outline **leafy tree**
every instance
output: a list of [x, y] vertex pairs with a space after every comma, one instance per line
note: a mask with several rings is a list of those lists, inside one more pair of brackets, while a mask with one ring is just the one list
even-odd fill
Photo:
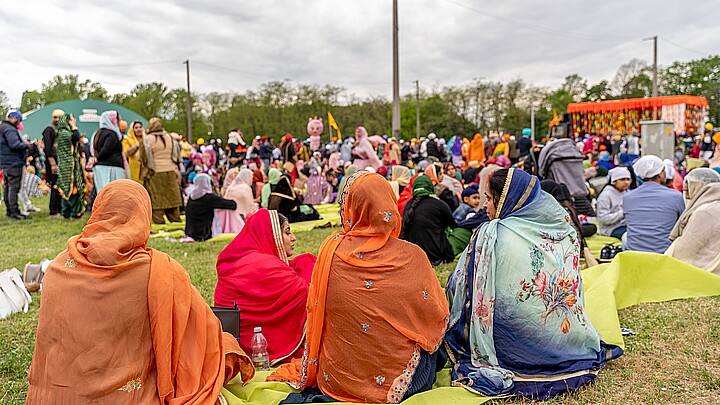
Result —
[[4, 118], [7, 114], [11, 108], [11, 106], [8, 98], [5, 92], [1, 90], [0, 91], [0, 118]]
[[684, 94], [703, 96], [708, 100], [709, 106], [709, 116], [712, 122], [716, 124], [720, 122], [720, 56], [716, 55], [687, 62], [675, 62], [660, 72], [660, 84], [662, 92], [667, 95]]
[[[649, 96], [651, 92], [652, 82], [648, 75], [649, 69], [645, 62], [636, 58], [634, 58], [619, 67], [610, 85], [614, 94], [620, 98], [635, 98]], [[649, 92], [647, 87], [648, 79], [650, 84]]]
[[165, 116], [168, 111], [168, 100], [169, 93], [168, 89], [164, 84], [156, 82], [141, 84], [136, 85], [128, 94], [119, 93], [112, 97], [112, 102], [123, 106], [138, 113], [142, 116], [149, 118], [155, 116]]
[[21, 111], [26, 112], [32, 111], [41, 108], [45, 103], [42, 94], [36, 91], [28, 91], [23, 92], [20, 109]]
[[613, 99], [612, 91], [607, 80], [603, 80], [598, 83], [588, 88], [582, 101], [590, 101], [592, 102]]

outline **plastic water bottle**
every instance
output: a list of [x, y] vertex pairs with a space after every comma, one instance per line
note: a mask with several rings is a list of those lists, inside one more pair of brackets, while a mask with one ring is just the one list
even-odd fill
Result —
[[270, 365], [269, 356], [267, 350], [268, 343], [262, 332], [262, 327], [254, 327], [254, 334], [251, 340], [252, 356], [252, 361], [255, 368], [262, 371], [270, 369]]

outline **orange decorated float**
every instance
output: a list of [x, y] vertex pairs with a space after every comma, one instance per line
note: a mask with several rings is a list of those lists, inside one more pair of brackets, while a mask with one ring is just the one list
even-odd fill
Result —
[[673, 122], [675, 135], [692, 134], [702, 134], [704, 130], [704, 124], [708, 102], [704, 97], [687, 95], [679, 95], [675, 96], [667, 96], [592, 102], [572, 103], [568, 105], [567, 111], [571, 116], [574, 131], [580, 134], [588, 133], [603, 134], [609, 134], [616, 130], [621, 134], [630, 132], [634, 129], [640, 131], [641, 121], [659, 120]]

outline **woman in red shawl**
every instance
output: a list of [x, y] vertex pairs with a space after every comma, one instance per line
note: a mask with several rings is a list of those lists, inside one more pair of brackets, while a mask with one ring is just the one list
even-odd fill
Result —
[[249, 218], [239, 234], [219, 255], [217, 263], [218, 280], [213, 301], [216, 306], [231, 307], [236, 303], [241, 311], [240, 346], [251, 353], [250, 343], [254, 327], [260, 326], [268, 342], [268, 352], [272, 365], [302, 355], [306, 317], [306, 304], [310, 280], [316, 257], [308, 253], [300, 255], [289, 261], [287, 257], [292, 256], [296, 239], [290, 230], [289, 223], [286, 218], [275, 211], [261, 209]]

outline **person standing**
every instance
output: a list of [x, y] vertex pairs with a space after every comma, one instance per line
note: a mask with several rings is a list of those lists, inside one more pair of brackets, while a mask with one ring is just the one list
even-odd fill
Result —
[[61, 198], [58, 191], [54, 186], [57, 180], [57, 131], [59, 119], [65, 114], [63, 110], [59, 109], [52, 110], [52, 119], [51, 124], [46, 127], [42, 133], [42, 137], [44, 145], [45, 162], [46, 182], [50, 189], [49, 214], [51, 218], [60, 218]]
[[99, 129], [95, 134], [93, 141], [94, 148], [94, 154], [97, 161], [93, 168], [96, 189], [98, 194], [108, 183], [115, 180], [128, 178], [122, 144], [122, 135], [119, 128], [119, 114], [115, 111], [106, 111], [101, 114]]
[[268, 172], [273, 159], [273, 147], [268, 140], [267, 136], [261, 136], [261, 144], [259, 148], [259, 157], [262, 163], [262, 170], [266, 176]]
[[22, 176], [25, 166], [25, 158], [26, 152], [29, 146], [29, 142], [22, 139], [19, 133], [18, 128], [19, 123], [23, 120], [22, 114], [17, 111], [11, 111], [0, 125], [0, 169], [2, 169], [4, 178], [4, 185], [3, 194], [6, 207], [6, 214], [9, 219], [16, 220], [25, 219], [28, 217], [21, 215], [18, 203], [18, 195], [20, 191]]
[[81, 217], [85, 210], [85, 179], [80, 154], [80, 142], [81, 136], [78, 131], [75, 118], [70, 114], [65, 114], [60, 119], [58, 123], [57, 136], [57, 156], [58, 174], [55, 186], [61, 197], [61, 213], [64, 218], [68, 219], [70, 218], [77, 219]]
[[165, 130], [162, 121], [156, 117], [152, 117], [149, 122], [140, 153], [142, 165], [141, 177], [150, 196], [152, 205], [152, 223], [161, 224], [165, 223], [164, 215], [171, 222], [181, 222], [180, 213], [181, 202], [179, 186], [180, 175], [178, 165], [180, 161], [180, 147]]
[[662, 160], [658, 156], [648, 155], [640, 158], [633, 166], [636, 175], [645, 182], [639, 187], [623, 196], [623, 208], [625, 215], [627, 230], [627, 241], [623, 246], [623, 250], [651, 252], [663, 254], [671, 244], [669, 236], [678, 219], [684, 211], [685, 207], [682, 193], [664, 186], [666, 178], [665, 168]]
[[140, 143], [143, 139], [145, 133], [143, 125], [140, 121], [134, 121], [130, 130], [122, 140], [122, 144], [123, 152], [127, 160], [130, 173], [130, 177], [132, 180], [142, 184], [142, 181], [140, 177], [140, 154], [139, 156]]

